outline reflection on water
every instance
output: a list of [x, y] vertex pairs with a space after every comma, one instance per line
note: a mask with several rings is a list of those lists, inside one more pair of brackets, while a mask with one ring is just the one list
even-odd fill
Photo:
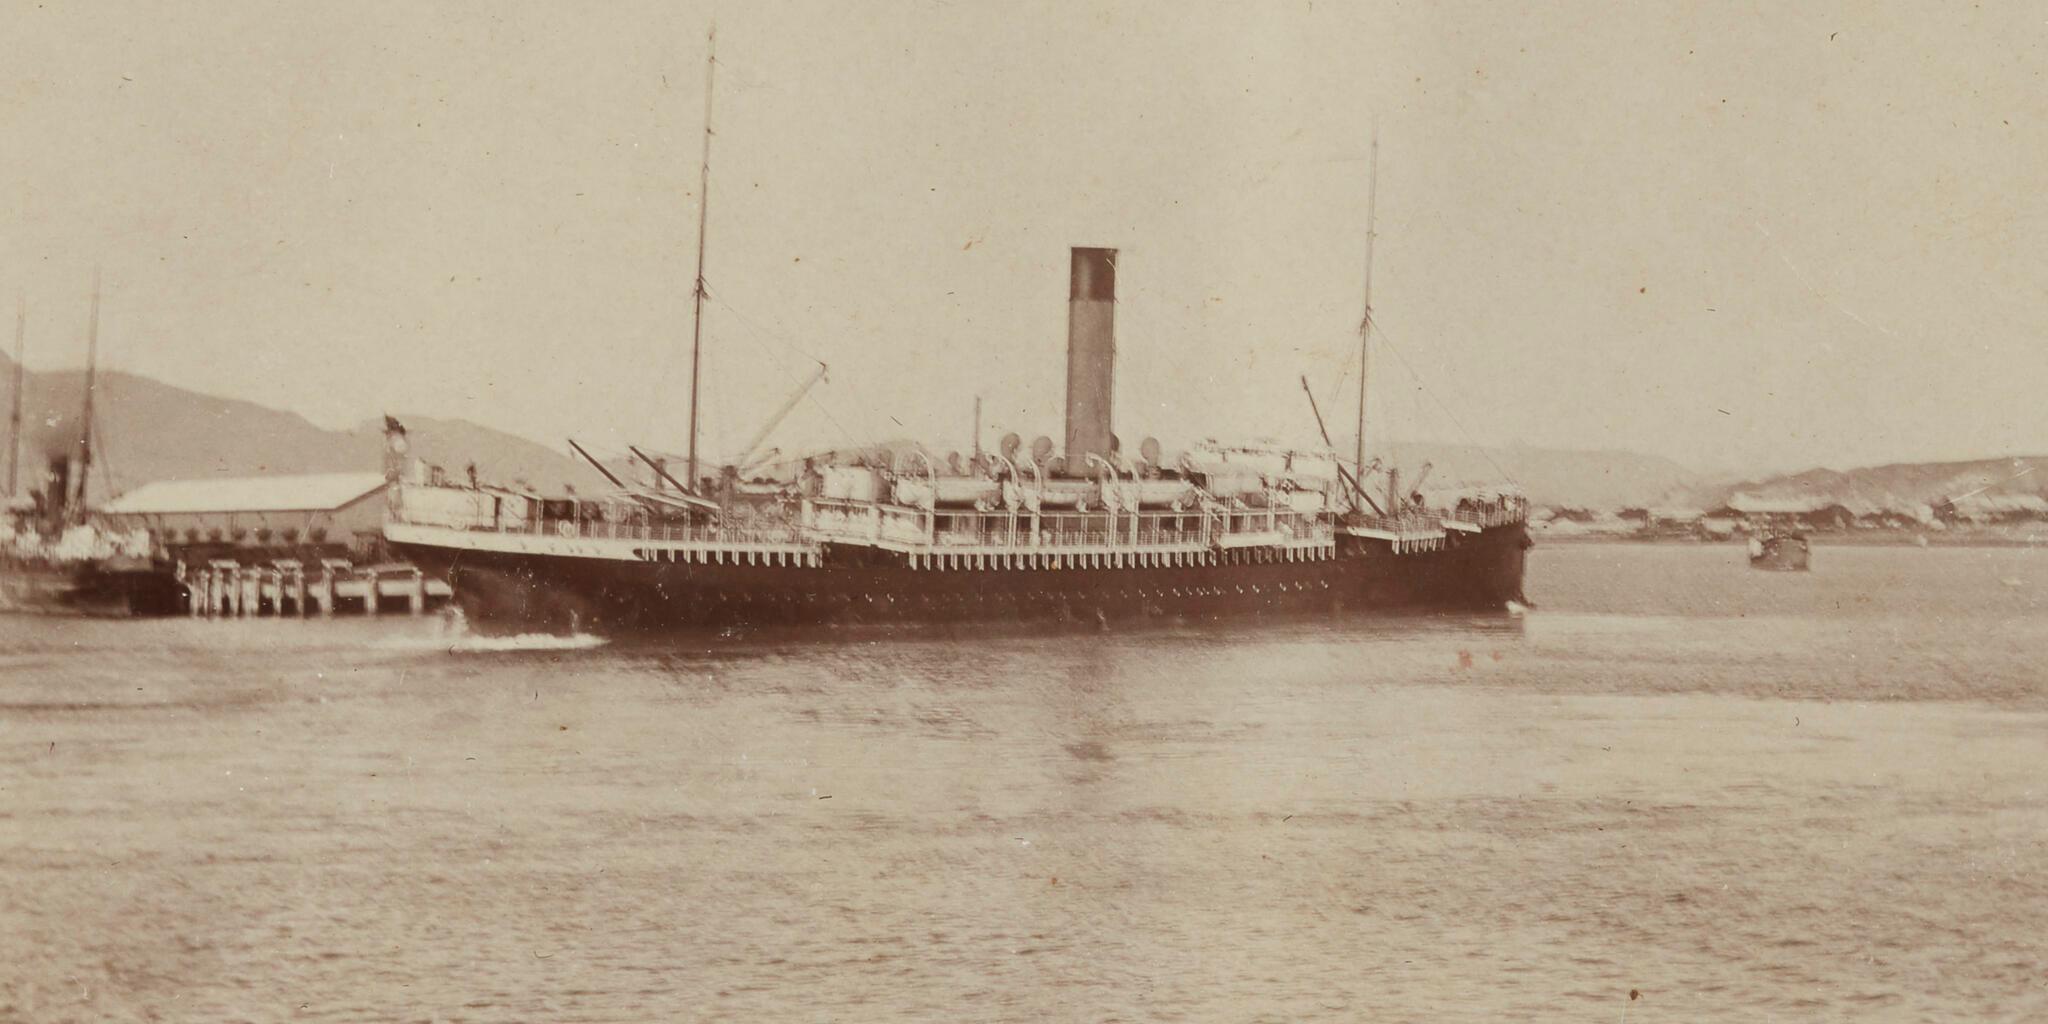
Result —
[[1750, 573], [1737, 549], [1589, 546], [1534, 551], [1527, 616], [1183, 625], [1136, 631], [975, 630], [485, 642], [431, 621], [0, 622], [1, 1019], [613, 1020], [1472, 1019], [2040, 1019], [2048, 894], [2048, 806], [2044, 806], [2048, 553], [2025, 551], [1818, 549], [1812, 575]]

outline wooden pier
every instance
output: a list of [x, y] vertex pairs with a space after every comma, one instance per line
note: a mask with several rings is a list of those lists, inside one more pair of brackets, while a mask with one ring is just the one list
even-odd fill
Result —
[[445, 604], [453, 594], [446, 582], [428, 577], [410, 564], [357, 567], [346, 561], [328, 560], [311, 570], [293, 559], [246, 566], [233, 560], [214, 560], [201, 567], [180, 567], [178, 578], [188, 591], [191, 616], [235, 618], [261, 616], [331, 617], [339, 611], [374, 616], [398, 610], [413, 615], [423, 615], [430, 605]]

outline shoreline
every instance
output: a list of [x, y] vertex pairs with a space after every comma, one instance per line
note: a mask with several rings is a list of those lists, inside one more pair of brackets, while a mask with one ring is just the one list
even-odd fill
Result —
[[[1815, 547], [2048, 548], [2048, 532], [2018, 535], [2003, 532], [1975, 531], [1956, 533], [1933, 531], [1889, 531], [1876, 530], [1851, 533], [1806, 533], [1806, 537]], [[1743, 535], [1722, 539], [1664, 535], [1596, 534], [1590, 533], [1570, 535], [1551, 534], [1531, 529], [1530, 536], [1539, 545], [1575, 545], [1588, 544], [1701, 546], [1724, 545], [1740, 546], [1747, 540]]]

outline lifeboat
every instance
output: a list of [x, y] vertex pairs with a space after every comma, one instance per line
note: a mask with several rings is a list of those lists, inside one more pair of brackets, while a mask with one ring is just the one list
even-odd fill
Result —
[[929, 478], [903, 477], [895, 481], [891, 489], [892, 499], [898, 504], [921, 508], [990, 506], [1003, 500], [1003, 487], [999, 482], [985, 478], [964, 476]]

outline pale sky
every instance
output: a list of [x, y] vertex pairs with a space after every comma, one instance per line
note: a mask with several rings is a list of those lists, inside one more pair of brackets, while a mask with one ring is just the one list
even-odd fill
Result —
[[31, 368], [80, 364], [92, 265], [105, 266], [102, 350], [109, 365], [347, 425], [388, 410], [467, 418], [552, 443], [684, 447], [706, 28], [716, 14], [720, 63], [711, 190], [703, 443], [708, 454], [737, 448], [821, 358], [832, 377], [774, 439], [785, 448], [907, 435], [967, 448], [973, 395], [985, 395], [989, 433], [1060, 434], [1068, 246], [1121, 247], [1117, 431], [1126, 438], [1312, 434], [1297, 378], [1308, 373], [1337, 422], [1350, 419], [1365, 242], [1369, 138], [1376, 118], [1381, 142], [1373, 306], [1393, 347], [1375, 352], [1371, 431], [1379, 436], [1648, 451], [1702, 466], [1797, 468], [2048, 451], [2048, 10], [2035, 3], [1936, 5], [1137, 3], [162, 4], [38, 5], [0, 7], [0, 309], [27, 296]]

